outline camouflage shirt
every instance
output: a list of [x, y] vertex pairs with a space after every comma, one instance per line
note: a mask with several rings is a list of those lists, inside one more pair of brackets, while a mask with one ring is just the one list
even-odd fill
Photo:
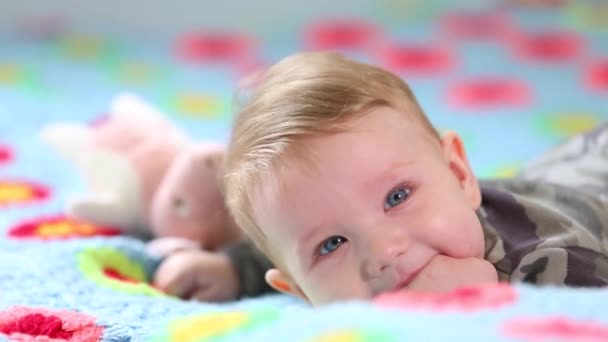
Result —
[[576, 188], [550, 183], [516, 179], [507, 181], [482, 182], [482, 207], [477, 212], [484, 231], [486, 247], [484, 257], [496, 267], [500, 281], [578, 286], [597, 286], [608, 285], [608, 252], [606, 244], [606, 234], [608, 227], [608, 203], [601, 201], [595, 196]]
[[265, 272], [273, 267], [269, 259], [266, 258], [262, 252], [257, 249], [251, 241], [247, 240], [242, 240], [227, 247], [224, 251], [228, 256], [234, 268], [237, 272], [240, 285], [238, 298], [251, 297], [274, 291], [265, 281]]
[[[512, 179], [480, 181], [483, 202], [477, 212], [485, 237], [485, 258], [494, 265], [501, 281], [576, 286], [599, 286], [608, 285], [608, 124], [587, 133], [576, 136], [559, 145], [531, 163]], [[264, 280], [265, 271], [272, 267], [269, 261], [247, 241], [231, 249], [230, 255], [240, 276], [242, 296], [253, 296], [270, 291]]]
[[486, 259], [495, 265], [500, 279], [504, 281], [577, 286], [599, 286], [608, 285], [608, 123], [596, 129], [573, 137], [549, 151], [528, 165], [514, 179], [482, 182], [482, 207], [477, 211], [484, 230], [486, 245]]

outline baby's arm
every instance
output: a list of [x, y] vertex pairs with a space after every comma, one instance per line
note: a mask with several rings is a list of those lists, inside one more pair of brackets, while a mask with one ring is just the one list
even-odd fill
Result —
[[530, 252], [524, 256], [510, 277], [510, 282], [516, 282], [520, 281], [529, 283], [547, 285], [564, 285], [578, 287], [599, 287], [608, 285], [608, 258], [600, 253], [587, 248], [579, 247], [541, 247]]
[[254, 245], [250, 240], [243, 240], [227, 247], [224, 252], [229, 256], [232, 265], [238, 274], [240, 286], [239, 297], [250, 297], [260, 295], [274, 290], [265, 282], [265, 273], [274, 266]]
[[170, 255], [163, 260], [154, 276], [154, 286], [167, 293], [181, 298], [212, 302], [233, 300], [238, 298], [256, 296], [272, 290], [265, 282], [265, 272], [272, 267], [268, 259], [256, 249], [250, 241], [242, 241], [234, 244], [219, 252], [210, 252], [197, 249], [190, 249], [180, 250]]
[[556, 183], [566, 186], [591, 189], [594, 193], [603, 192], [608, 192], [608, 149], [608, 122], [590, 131], [579, 134], [570, 138], [546, 152], [531, 162], [522, 169], [518, 176], [525, 179]]

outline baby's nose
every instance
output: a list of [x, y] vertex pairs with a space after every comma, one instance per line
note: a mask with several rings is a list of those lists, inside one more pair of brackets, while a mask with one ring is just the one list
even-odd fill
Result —
[[407, 242], [402, 239], [392, 239], [386, 236], [383, 238], [377, 238], [369, 241], [365, 255], [362, 261], [362, 274], [364, 279], [371, 279], [379, 277], [386, 271], [392, 268], [396, 260], [397, 259], [406, 253], [408, 246]]

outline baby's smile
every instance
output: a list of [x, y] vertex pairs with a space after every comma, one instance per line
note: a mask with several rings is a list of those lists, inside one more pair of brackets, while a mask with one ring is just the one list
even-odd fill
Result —
[[404, 289], [407, 289], [411, 282], [427, 267], [431, 260], [430, 258], [428, 261], [421, 265], [421, 266], [411, 270], [403, 272], [397, 272], [397, 284], [393, 287], [391, 291], [396, 291]]

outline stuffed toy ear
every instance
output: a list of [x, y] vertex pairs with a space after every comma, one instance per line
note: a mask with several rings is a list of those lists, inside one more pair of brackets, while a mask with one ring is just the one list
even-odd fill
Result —
[[175, 125], [167, 119], [166, 115], [159, 110], [148, 103], [140, 97], [131, 93], [122, 93], [114, 97], [110, 106], [109, 116], [116, 121], [122, 121], [129, 124], [148, 128], [146, 129], [155, 130], [162, 133], [164, 140], [173, 144], [186, 146], [192, 143], [188, 134]]
[[141, 225], [139, 218], [141, 214], [140, 201], [141, 192], [137, 173], [127, 158], [119, 153], [108, 150], [95, 145], [92, 128], [82, 124], [72, 123], [57, 123], [46, 126], [40, 134], [41, 140], [56, 150], [58, 154], [65, 158], [74, 165], [88, 185], [89, 194], [76, 196], [66, 203], [66, 211], [68, 215], [99, 225], [110, 226], [130, 233], [133, 228]]
[[[156, 182], [155, 177], [162, 175], [175, 155], [189, 144], [189, 138], [157, 110], [140, 98], [132, 94], [124, 93], [113, 98], [107, 118], [94, 126], [83, 123], [56, 123], [45, 127], [40, 134], [41, 139], [74, 165], [88, 185], [88, 193], [77, 196], [68, 202], [66, 210], [69, 215], [92, 223], [112, 226], [131, 234], [148, 236], [145, 196]], [[162, 132], [162, 136], [157, 133]]]
[[148, 119], [153, 118], [159, 120], [166, 121], [165, 116], [160, 111], [149, 104], [139, 96], [126, 92], [118, 94], [114, 97], [110, 106], [110, 114], [112, 117], [125, 116], [135, 118], [139, 117]]
[[88, 126], [77, 123], [54, 123], [43, 128], [40, 134], [41, 141], [54, 149], [64, 157], [73, 161], [78, 156], [80, 151], [86, 146], [91, 146], [93, 137], [91, 130]]

